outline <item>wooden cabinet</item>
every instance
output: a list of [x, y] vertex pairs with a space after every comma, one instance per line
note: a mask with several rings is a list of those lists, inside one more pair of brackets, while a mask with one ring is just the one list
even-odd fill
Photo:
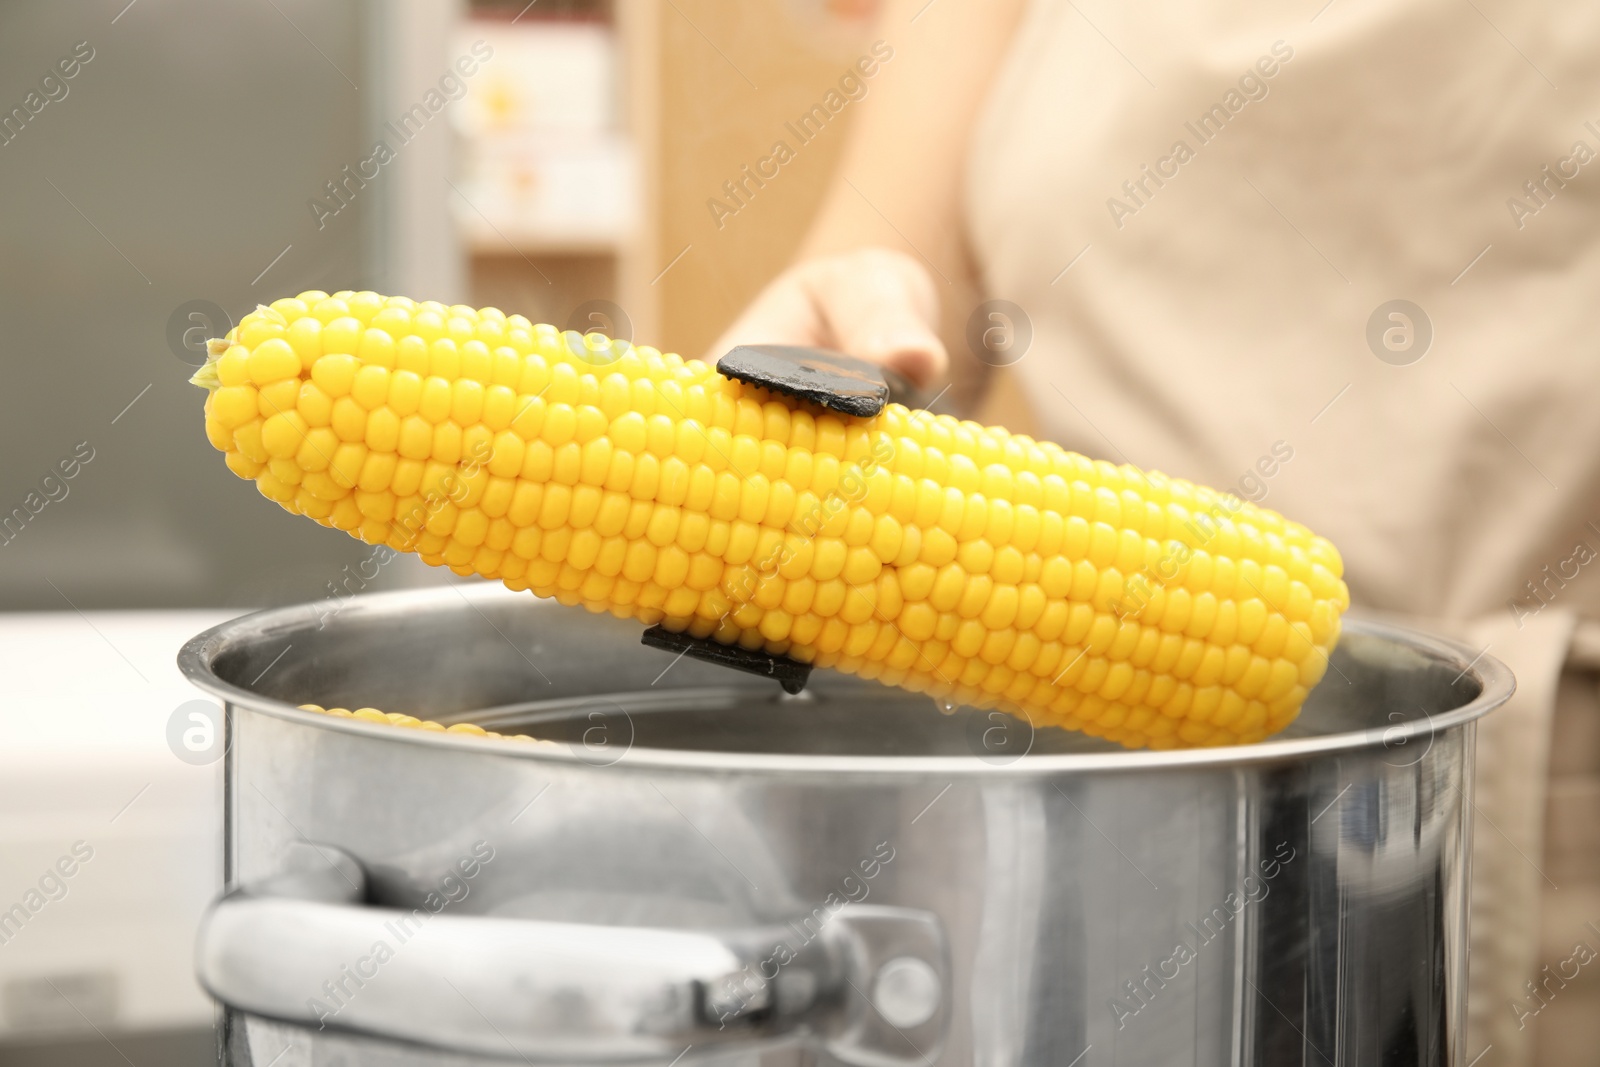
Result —
[[[699, 356], [761, 286], [789, 261], [822, 195], [851, 119], [848, 106], [825, 122], [802, 122], [869, 46], [870, 3], [860, 0], [620, 0], [614, 3], [546, 5], [543, 0], [519, 20], [581, 17], [601, 21], [615, 32], [618, 126], [628, 140], [636, 169], [634, 224], [614, 241], [564, 241], [531, 233], [479, 234], [468, 241], [472, 299], [566, 325], [573, 310], [588, 300], [610, 301], [624, 309], [636, 341]], [[513, 18], [521, 5], [476, 6], [473, 17]]]

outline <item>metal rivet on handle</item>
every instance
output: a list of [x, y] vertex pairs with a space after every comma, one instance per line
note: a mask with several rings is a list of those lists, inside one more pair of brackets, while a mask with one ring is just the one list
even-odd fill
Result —
[[902, 1029], [918, 1026], [932, 1018], [939, 1008], [942, 994], [941, 982], [936, 970], [923, 960], [903, 955], [889, 961], [880, 968], [873, 985], [872, 1002], [879, 1014], [892, 1025]]

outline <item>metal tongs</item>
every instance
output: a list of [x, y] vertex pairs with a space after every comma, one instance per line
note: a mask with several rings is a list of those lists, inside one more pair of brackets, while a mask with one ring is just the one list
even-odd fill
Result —
[[[873, 418], [890, 402], [918, 407], [919, 395], [899, 373], [832, 350], [790, 345], [746, 345], [735, 347], [717, 361], [717, 371], [728, 377], [816, 404], [852, 418]], [[645, 631], [641, 641], [647, 646], [775, 680], [788, 694], [798, 694], [805, 686], [813, 667], [795, 660], [666, 629], [656, 624]]]

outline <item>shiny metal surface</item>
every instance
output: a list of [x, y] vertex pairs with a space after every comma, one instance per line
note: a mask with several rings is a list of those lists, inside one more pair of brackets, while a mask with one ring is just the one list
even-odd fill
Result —
[[[367, 875], [353, 855], [330, 847], [297, 843], [287, 855], [285, 872], [234, 891], [210, 910], [198, 938], [197, 969], [203, 985], [221, 1001], [257, 1015], [494, 1056], [514, 1050], [540, 1062], [640, 1060], [677, 1054], [686, 1047], [752, 1043], [792, 1033], [814, 1035], [835, 1055], [851, 1063], [908, 1063], [902, 1043], [850, 989], [881, 985], [871, 999], [894, 1028], [936, 1050], [943, 1030], [948, 963], [937, 920], [926, 913], [863, 904], [815, 925], [809, 942], [785, 952], [812, 916], [743, 930], [694, 930], [442, 914], [427, 908], [364, 907]], [[479, 847], [473, 857], [493, 859], [493, 848]]]
[[[1506, 669], [1443, 642], [1353, 623], [1300, 721], [1280, 739], [1248, 748], [1144, 754], [966, 709], [941, 716], [926, 699], [819, 672], [802, 698], [779, 698], [777, 687], [637, 648], [638, 628], [483, 588], [440, 590], [262, 613], [199, 636], [180, 655], [186, 673], [229, 704], [228, 881], [246, 889], [220, 903], [202, 940], [200, 971], [228, 1001], [232, 1063], [274, 1067], [577, 1062], [1012, 1065], [1179, 1064], [1465, 1064], [1461, 1048], [1473, 720], [1510, 695]], [[558, 743], [538, 746], [400, 730], [295, 711], [306, 700], [521, 728]], [[381, 927], [399, 909], [427, 915], [423, 939], [400, 944]], [[929, 936], [863, 933], [880, 907]], [[343, 977], [384, 940], [391, 957]], [[734, 962], [736, 980], [706, 979]], [[320, 864], [321, 887], [300, 884]]]

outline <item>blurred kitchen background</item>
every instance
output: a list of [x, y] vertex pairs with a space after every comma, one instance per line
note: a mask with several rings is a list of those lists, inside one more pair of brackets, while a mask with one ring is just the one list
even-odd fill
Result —
[[[185, 381], [203, 359], [203, 343], [258, 304], [306, 289], [365, 289], [501, 308], [577, 330], [597, 328], [697, 356], [795, 249], [843, 142], [848, 113], [807, 144], [738, 216], [718, 223], [706, 204], [826, 91], [869, 42], [875, 0], [517, 0], [467, 4], [433, 0], [99, 0], [72, 4], [11, 0], [0, 6], [0, 382], [0, 677], [0, 1067], [182, 1067], [214, 1062], [211, 1005], [190, 977], [195, 920], [220, 885], [220, 763], [182, 760], [174, 736], [195, 696], [171, 666], [179, 642], [201, 629], [250, 609], [323, 597], [362, 555], [357, 541], [282, 513], [229, 473], [203, 439], [200, 393]], [[365, 589], [435, 582], [422, 565], [398, 560]]]

